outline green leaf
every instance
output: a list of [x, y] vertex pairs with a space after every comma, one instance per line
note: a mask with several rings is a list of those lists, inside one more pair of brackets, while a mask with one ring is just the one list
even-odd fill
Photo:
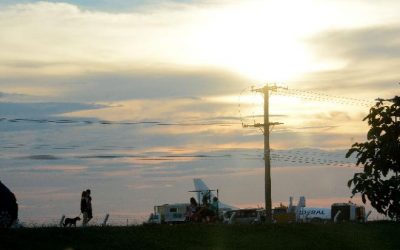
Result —
[[351, 187], [353, 180], [352, 178], [351, 180], [349, 180], [347, 184], [349, 188]]

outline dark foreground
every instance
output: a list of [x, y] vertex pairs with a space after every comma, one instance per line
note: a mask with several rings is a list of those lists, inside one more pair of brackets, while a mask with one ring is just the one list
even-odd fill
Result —
[[400, 224], [385, 222], [378, 223], [356, 224], [299, 224], [269, 225], [152, 225], [125, 227], [116, 227], [60, 228], [29, 228], [0, 231], [0, 249], [129, 249], [400, 249]]

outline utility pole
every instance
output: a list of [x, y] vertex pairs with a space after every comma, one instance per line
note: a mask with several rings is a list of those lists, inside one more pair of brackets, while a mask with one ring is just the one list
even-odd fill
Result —
[[256, 89], [252, 88], [252, 91], [262, 93], [264, 96], [264, 124], [258, 123], [253, 124], [255, 125], [243, 125], [243, 127], [254, 127], [263, 128], [264, 140], [264, 151], [265, 173], [265, 199], [266, 219], [266, 223], [272, 223], [272, 209], [271, 186], [271, 173], [270, 150], [270, 142], [269, 138], [270, 134], [270, 129], [272, 126], [281, 124], [283, 123], [273, 122], [274, 123], [269, 122], [269, 92], [274, 91], [276, 92], [279, 87], [275, 85], [271, 85], [267, 85], [262, 88]]

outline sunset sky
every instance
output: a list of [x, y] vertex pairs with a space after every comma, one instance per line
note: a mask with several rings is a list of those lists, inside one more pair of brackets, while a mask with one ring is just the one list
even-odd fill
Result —
[[346, 183], [358, 169], [352, 166], [354, 159], [345, 159], [344, 154], [353, 143], [364, 141], [368, 127], [363, 120], [376, 97], [389, 98], [400, 93], [400, 1], [391, 0], [381, 1], [364, 0], [350, 1], [239, 1], [231, 0], [211, 1], [77, 0], [63, 1], [1, 0], [0, 5], [0, 180], [15, 192], [20, 206], [21, 221], [50, 221], [64, 214], [74, 216], [79, 214], [80, 191], [92, 188], [95, 215], [100, 217], [109, 212], [117, 221], [129, 216], [141, 220], [158, 204], [188, 201], [193, 187], [192, 178], [201, 178], [213, 188], [219, 188], [222, 201], [241, 207], [263, 206], [264, 199], [263, 161], [262, 156], [263, 138], [260, 130], [242, 127], [241, 123], [250, 124], [261, 121], [263, 101], [260, 95], [250, 91], [251, 86], [260, 87], [270, 82], [286, 88], [272, 93], [270, 105], [271, 120], [285, 123], [274, 128], [271, 136], [272, 158], [272, 203], [287, 202], [289, 196], [306, 195], [309, 206], [330, 206], [332, 202], [349, 200], [351, 195]]

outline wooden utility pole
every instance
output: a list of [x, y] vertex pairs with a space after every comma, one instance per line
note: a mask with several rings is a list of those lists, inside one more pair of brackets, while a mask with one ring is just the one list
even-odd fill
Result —
[[271, 172], [270, 149], [270, 142], [269, 138], [270, 134], [270, 129], [272, 126], [281, 124], [283, 123], [269, 123], [269, 91], [277, 91], [278, 87], [274, 85], [269, 86], [268, 84], [262, 88], [258, 89], [252, 88], [252, 91], [259, 92], [264, 95], [264, 124], [256, 123], [253, 125], [242, 125], [245, 127], [256, 127], [263, 128], [264, 140], [264, 151], [265, 173], [265, 199], [266, 219], [266, 223], [272, 223], [272, 209], [271, 186]]

